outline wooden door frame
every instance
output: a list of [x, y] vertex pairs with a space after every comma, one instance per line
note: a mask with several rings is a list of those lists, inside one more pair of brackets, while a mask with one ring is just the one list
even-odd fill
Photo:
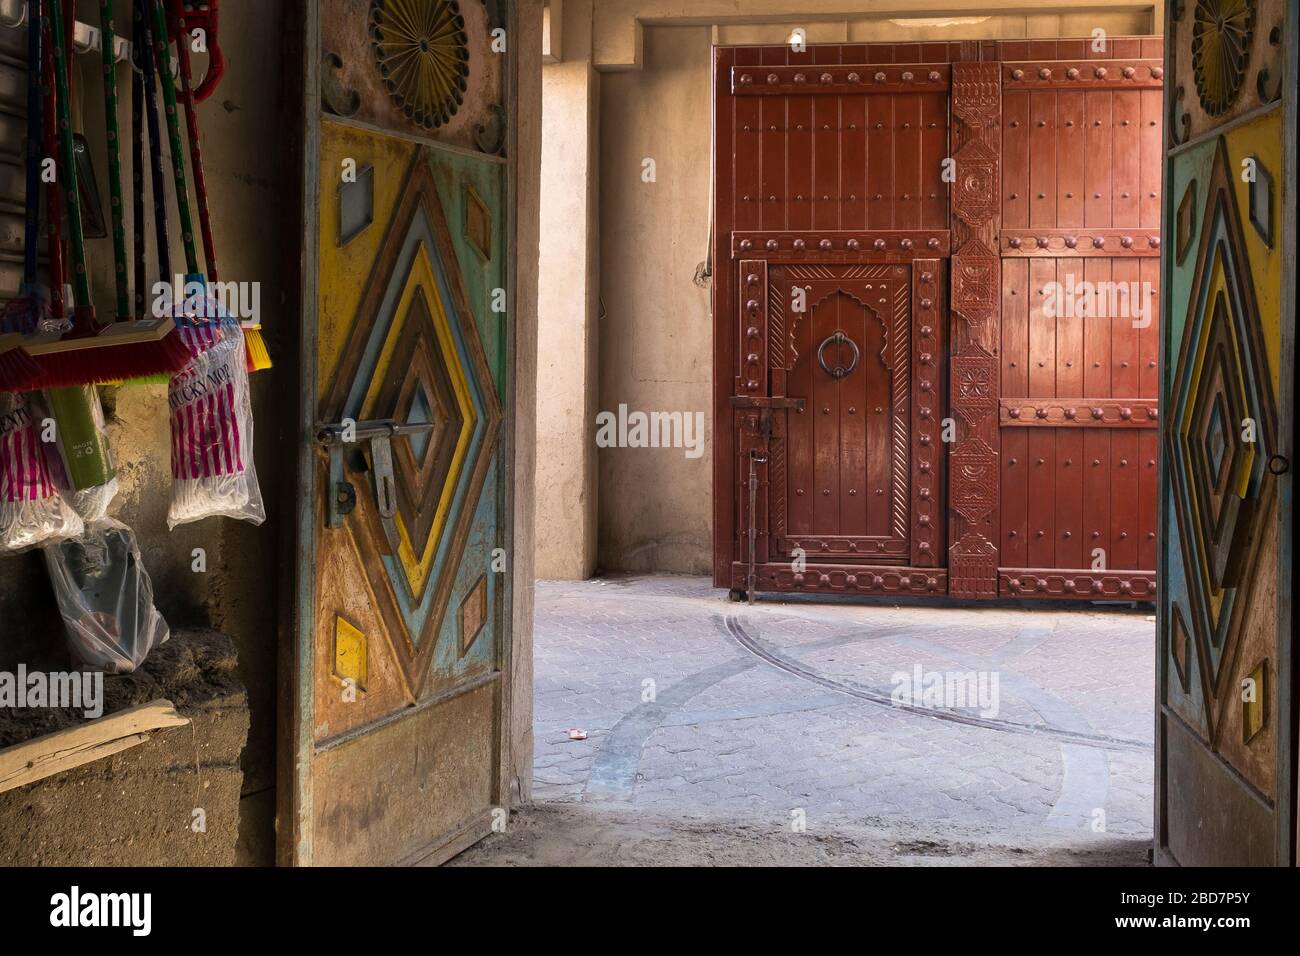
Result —
[[[282, 615], [277, 674], [277, 816], [276, 863], [282, 866], [309, 865], [313, 859], [312, 780], [311, 754], [315, 748], [312, 656], [316, 637], [314, 602], [316, 527], [315, 503], [322, 466], [314, 437], [317, 424], [319, 260], [320, 223], [317, 202], [323, 113], [321, 89], [321, 11], [315, 0], [286, 0], [285, 21], [304, 25], [295, 35], [301, 44], [286, 55], [286, 65], [296, 65], [302, 86], [295, 144], [301, 144], [299, 192], [303, 238], [299, 268], [298, 402], [296, 476], [285, 512], [294, 514], [290, 567], [282, 578], [294, 598], [293, 607]], [[505, 298], [507, 311], [505, 413], [506, 443], [503, 514], [507, 570], [502, 583], [502, 639], [498, 644], [494, 783], [502, 811], [509, 812], [514, 793], [513, 713], [516, 693], [517, 639], [532, 640], [519, 625], [531, 631], [532, 587], [515, 589], [517, 567], [531, 574], [532, 558], [515, 561], [516, 546], [531, 548], [531, 465], [522, 472], [527, 487], [520, 485], [518, 461], [533, 452], [531, 441], [521, 450], [516, 428], [519, 396], [535, 394], [535, 363], [519, 363], [519, 333], [535, 343], [535, 311], [520, 317], [519, 234], [527, 219], [519, 213], [520, 109], [519, 73], [521, 62], [540, 64], [540, 55], [523, 60], [517, 43], [508, 43], [501, 92], [506, 114]], [[432, 845], [395, 864], [424, 865], [441, 863], [475, 843], [489, 832], [492, 821], [486, 817], [452, 836], [449, 841]], [[507, 4], [507, 37], [517, 37], [521, 15], [518, 4]]]

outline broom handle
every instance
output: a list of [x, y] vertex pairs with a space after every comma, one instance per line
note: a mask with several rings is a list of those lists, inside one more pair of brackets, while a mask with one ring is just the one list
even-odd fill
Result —
[[120, 148], [120, 131], [116, 82], [114, 11], [112, 0], [100, 0], [100, 10], [105, 120], [108, 140], [107, 146], [117, 305], [116, 317], [121, 321], [128, 320], [131, 315], [131, 302], [128, 275]]
[[54, 36], [53, 50], [60, 152], [63, 166], [62, 174], [73, 260], [74, 307], [83, 307], [92, 305], [87, 266], [73, 142], [66, 42], [63, 13], [58, 0], [50, 2], [51, 30]]
[[[62, 205], [60, 190], [57, 181], [51, 181], [46, 186], [47, 238], [47, 254], [49, 262], [51, 317], [57, 322], [66, 318], [64, 295], [65, 270], [61, 229]], [[57, 155], [56, 116], [54, 85], [53, 36], [48, 15], [42, 21], [43, 52], [41, 65], [43, 90], [42, 101], [42, 162]], [[44, 6], [51, 0], [38, 0]]]
[[42, 32], [43, 28], [39, 0], [33, 0], [29, 7], [27, 55], [28, 73], [27, 106], [27, 123], [24, 246], [24, 290], [29, 294], [38, 281], [38, 251], [40, 215], [40, 173], [42, 146], [42, 96], [41, 92], [43, 57]]
[[188, 198], [182, 140], [178, 117], [174, 82], [171, 74], [168, 35], [163, 0], [154, 0], [154, 43], [159, 74], [162, 87], [179, 214], [182, 230], [182, 240], [186, 257], [187, 271], [191, 275], [199, 273], [198, 259]]
[[142, 83], [147, 114], [151, 173], [151, 183], [157, 252], [161, 280], [170, 283], [172, 279], [170, 260], [170, 244], [166, 203], [166, 191], [164, 161], [161, 146], [160, 122], [158, 113], [156, 71], [153, 50], [153, 35], [145, 9], [146, 0], [134, 0], [135, 39], [142, 69]]
[[208, 280], [214, 282], [218, 281], [218, 269], [213, 232], [210, 219], [208, 195], [200, 142], [200, 135], [193, 92], [189, 40], [183, 11], [177, 10], [175, 28], [181, 96], [185, 111], [195, 191]]
[[145, 316], [146, 251], [144, 225], [145, 218], [144, 173], [145, 156], [143, 128], [144, 93], [142, 76], [140, 70], [138, 29], [133, 19], [132, 46], [133, 65], [132, 74], [132, 167], [134, 294], [134, 316], [138, 321]]

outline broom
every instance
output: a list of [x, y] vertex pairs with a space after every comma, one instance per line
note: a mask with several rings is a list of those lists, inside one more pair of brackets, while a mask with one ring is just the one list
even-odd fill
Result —
[[[27, 59], [28, 66], [26, 176], [24, 243], [24, 275], [18, 297], [11, 301], [0, 315], [0, 331], [28, 334], [43, 326], [49, 319], [49, 303], [39, 284], [37, 251], [40, 215], [40, 167], [42, 140], [42, 113], [41, 77], [43, 54], [42, 32], [43, 28], [40, 0], [33, 0], [29, 12]], [[0, 354], [0, 380], [16, 390], [38, 387], [42, 377], [42, 368], [19, 347]]]
[[[195, 191], [208, 278], [213, 283], [220, 282], [209, 205], [209, 198], [203, 164], [188, 41], [190, 25], [186, 17], [192, 17], [206, 29], [215, 32], [218, 13], [215, 0], [206, 12], [196, 13], [182, 8], [181, 0], [166, 0], [171, 3], [182, 102], [185, 110]], [[260, 324], [255, 321], [242, 325], [246, 348], [246, 364], [249, 372], [271, 368], [271, 362]]]
[[[18, 343], [42, 368], [46, 388], [113, 382], [181, 370], [190, 361], [189, 351], [180, 339], [170, 318], [103, 324], [97, 320], [91, 294], [76, 173], [68, 79], [68, 47], [64, 30], [64, 15], [57, 1], [49, 6], [55, 65], [55, 87], [58, 115], [60, 155], [74, 270], [74, 317], [72, 333], [60, 337], [54, 334], [25, 337]], [[0, 352], [9, 343], [0, 341]]]

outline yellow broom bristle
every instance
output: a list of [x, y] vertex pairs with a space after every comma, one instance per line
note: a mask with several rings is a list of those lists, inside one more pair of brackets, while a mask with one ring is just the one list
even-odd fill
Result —
[[243, 331], [248, 359], [248, 366], [251, 371], [260, 371], [269, 369], [273, 366], [263, 334], [259, 328], [245, 328]]

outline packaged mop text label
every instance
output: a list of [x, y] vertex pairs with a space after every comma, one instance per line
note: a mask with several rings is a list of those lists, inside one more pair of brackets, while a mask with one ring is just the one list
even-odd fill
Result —
[[229, 368], [223, 365], [209, 370], [205, 375], [194, 374], [194, 367], [175, 377], [169, 391], [169, 404], [174, 411], [204, 397], [213, 391], [231, 384], [232, 378]]

